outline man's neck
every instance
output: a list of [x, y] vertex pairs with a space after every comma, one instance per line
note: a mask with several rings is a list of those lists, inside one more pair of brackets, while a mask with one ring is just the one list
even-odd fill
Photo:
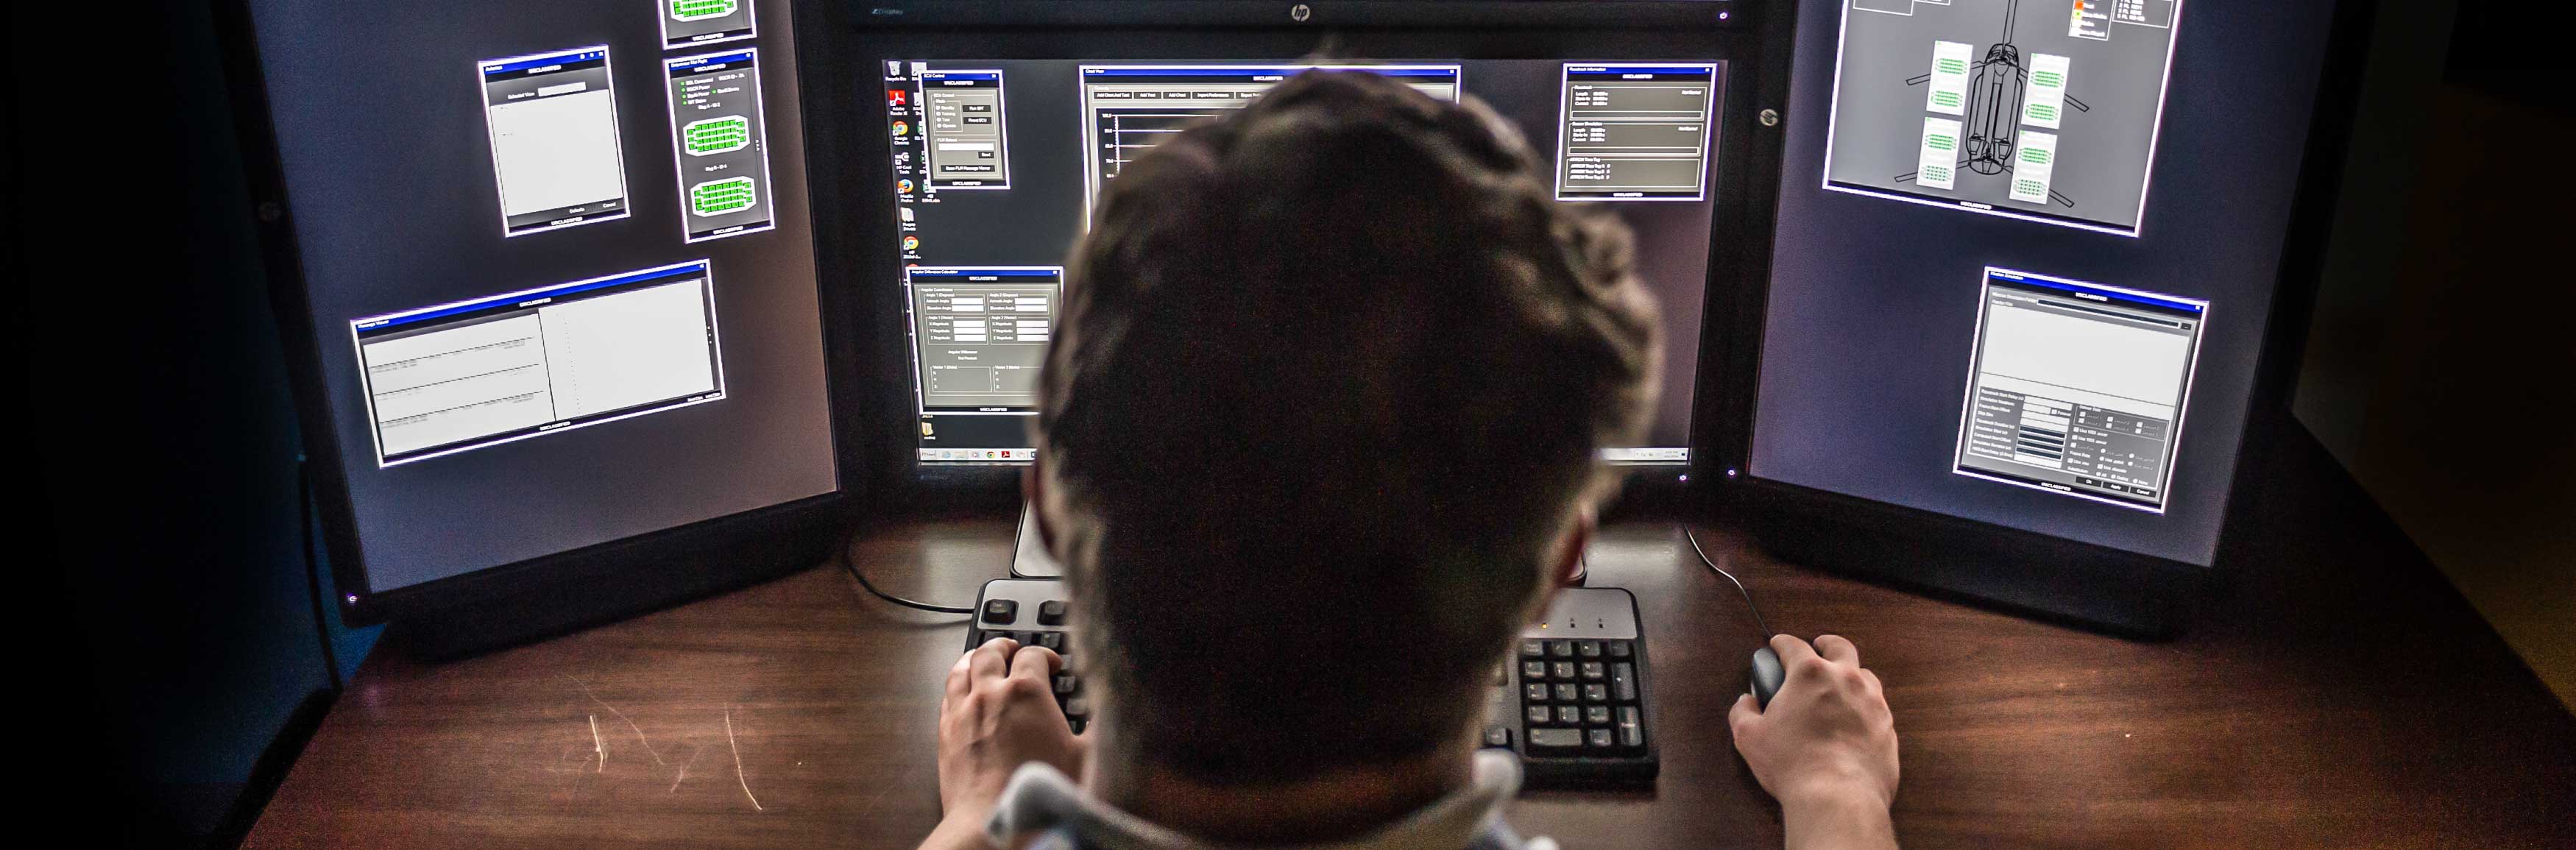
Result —
[[1087, 763], [1084, 784], [1099, 800], [1166, 828], [1216, 843], [1318, 843], [1351, 839], [1396, 822], [1471, 784], [1473, 743], [1463, 738], [1424, 757], [1403, 762], [1335, 770], [1311, 779], [1277, 785], [1212, 787], [1163, 768], [1097, 751]]

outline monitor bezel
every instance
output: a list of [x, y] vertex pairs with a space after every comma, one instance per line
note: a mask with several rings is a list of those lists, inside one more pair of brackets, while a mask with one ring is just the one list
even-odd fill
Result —
[[[362, 626], [398, 621], [420, 624], [418, 644], [444, 656], [471, 652], [559, 633], [761, 580], [818, 563], [853, 520], [854, 501], [867, 482], [867, 457], [856, 439], [866, 405], [846, 356], [827, 356], [825, 371], [836, 480], [834, 491], [379, 592], [371, 587], [346, 477], [323, 372], [327, 349], [315, 331], [283, 165], [268, 104], [268, 90], [250, 0], [225, 0], [215, 6], [225, 85], [254, 208], [250, 210], [298, 418], [302, 455], [299, 472], [310, 492], [307, 521], [315, 524], [318, 547], [339, 590], [332, 600], [344, 624]], [[835, 287], [818, 286], [824, 350], [831, 355], [848, 351], [846, 317], [855, 309]]]
[[1706, 508], [1713, 394], [1722, 383], [1711, 341], [1726, 341], [1723, 292], [1762, 286], [1767, 279], [1780, 135], [1756, 117], [1785, 97], [1789, 14], [1757, 15], [1730, 2], [1315, 3], [1307, 20], [1291, 21], [1270, 3], [1185, 2], [1053, 4], [974, 2], [803, 5], [798, 14], [809, 145], [838, 154], [810, 164], [816, 192], [818, 255], [825, 277], [865, 291], [866, 327], [857, 334], [869, 399], [886, 415], [863, 435], [877, 474], [869, 483], [902, 510], [1000, 509], [1016, 503], [1025, 462], [921, 462], [899, 287], [868, 288], [898, 266], [886, 248], [900, 238], [892, 201], [878, 203], [893, 179], [888, 140], [872, 111], [833, 106], [872, 102], [875, 76], [831, 77], [834, 68], [875, 68], [890, 59], [1292, 60], [1330, 43], [1339, 56], [1405, 61], [1438, 59], [1711, 60], [1727, 63], [1711, 193], [1733, 201], [1718, 204], [1712, 226], [1707, 306], [1703, 311], [1688, 464], [1626, 464], [1620, 515], [1690, 516]]

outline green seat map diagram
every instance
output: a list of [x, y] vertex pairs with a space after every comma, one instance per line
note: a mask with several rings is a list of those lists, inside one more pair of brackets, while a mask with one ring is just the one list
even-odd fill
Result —
[[705, 156], [739, 150], [749, 145], [751, 136], [748, 118], [736, 115], [693, 122], [682, 127], [682, 137], [685, 150], [693, 156]]
[[689, 200], [692, 213], [701, 216], [710, 216], [733, 212], [752, 207], [756, 202], [754, 183], [751, 177], [736, 177], [698, 184], [689, 190]]
[[672, 19], [680, 21], [691, 21], [732, 15], [738, 8], [739, 0], [670, 0], [670, 14]]

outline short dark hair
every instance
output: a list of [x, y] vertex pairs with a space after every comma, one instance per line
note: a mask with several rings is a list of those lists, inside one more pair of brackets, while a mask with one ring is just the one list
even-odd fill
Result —
[[1105, 696], [1104, 714], [1140, 758], [1210, 785], [1277, 784], [1340, 768], [1423, 755], [1463, 734], [1483, 707], [1475, 698], [1540, 597], [1553, 539], [1610, 486], [1597, 450], [1634, 438], [1652, 398], [1657, 325], [1653, 303], [1631, 274], [1629, 232], [1613, 218], [1553, 202], [1537, 161], [1515, 129], [1480, 103], [1445, 103], [1374, 73], [1309, 71], [1284, 82], [1242, 111], [1176, 135], [1123, 169], [1100, 197], [1091, 230], [1070, 257], [1066, 317], [1047, 357], [1036, 426], [1051, 500], [1068, 519], [1058, 531], [1085, 636], [1077, 659]]

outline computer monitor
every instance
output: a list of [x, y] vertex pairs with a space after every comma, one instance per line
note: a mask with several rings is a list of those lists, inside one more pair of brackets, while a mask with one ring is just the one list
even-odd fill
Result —
[[1745, 386], [1752, 410], [1723, 462], [1769, 542], [1793, 557], [2133, 631], [2176, 629], [2202, 574], [2218, 560], [2249, 421], [2280, 396], [2261, 377], [2276, 358], [2267, 332], [2309, 246], [2293, 240], [2302, 167], [2331, 157], [2312, 154], [2311, 117], [2336, 100], [2320, 86], [2337, 5], [2330, 0], [2265, 5], [2133, 0], [1836, 0], [1802, 9], [1789, 110], [1782, 188], [1767, 298], [1743, 332], [1761, 340]]
[[[1717, 141], [1728, 64], [1701, 54], [1645, 60], [1588, 57], [1497, 59], [1418, 58], [1361, 62], [1322, 62], [1253, 57], [1218, 60], [1026, 59], [934, 52], [872, 57], [889, 156], [881, 192], [900, 235], [874, 274], [902, 288], [912, 412], [918, 415], [917, 464], [1020, 462], [1030, 460], [1035, 382], [1063, 300], [1065, 256], [1087, 226], [1092, 205], [1125, 166], [1177, 131], [1238, 109], [1288, 77], [1316, 68], [1384, 74], [1442, 101], [1479, 98], [1519, 126], [1552, 173], [1557, 202], [1608, 209], [1637, 231], [1637, 271], [1663, 307], [1665, 367], [1659, 407], [1644, 442], [1605, 450], [1611, 462], [1688, 469], [1704, 300], [1710, 280], [1711, 238], [1721, 198], [1708, 179], [1723, 157]], [[1367, 179], [1365, 163], [1352, 164], [1353, 179]]]
[[[795, 46], [786, 0], [368, 3], [250, 0], [237, 8], [236, 83], [250, 139], [275, 155], [254, 174], [320, 508], [346, 615], [356, 622], [495, 603], [573, 609], [600, 598], [652, 598], [724, 581], [764, 559], [746, 540], [810, 539], [821, 508], [844, 491], [812, 242]], [[684, 560], [707, 554], [666, 574], [642, 571], [642, 560]], [[582, 594], [548, 593], [550, 583], [583, 583]]]

